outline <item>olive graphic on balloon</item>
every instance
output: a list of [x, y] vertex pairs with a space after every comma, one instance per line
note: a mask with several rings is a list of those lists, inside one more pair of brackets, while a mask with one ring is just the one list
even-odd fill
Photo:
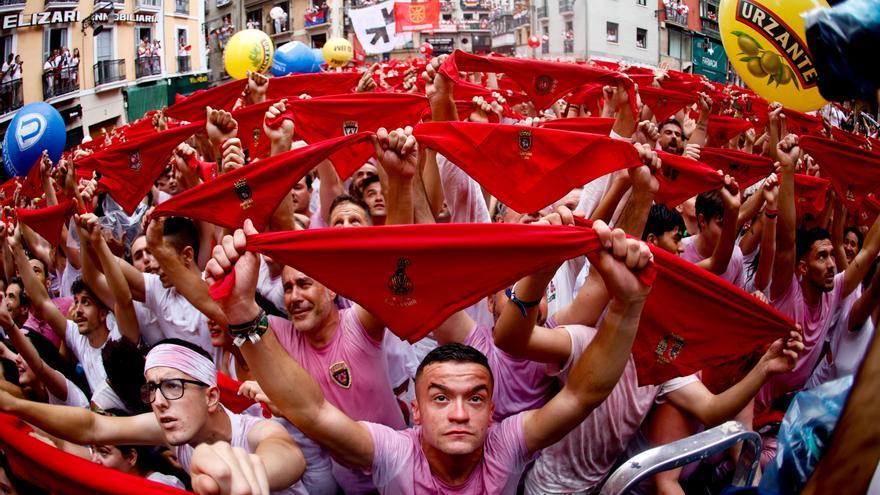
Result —
[[770, 74], [777, 74], [779, 71], [781, 65], [781, 61], [778, 55], [769, 51], [765, 51], [760, 58], [760, 65], [764, 72]]
[[753, 57], [759, 53], [759, 46], [753, 38], [745, 36], [739, 36], [737, 39], [737, 43], [742, 52]]
[[751, 74], [757, 77], [763, 77], [767, 75], [767, 72], [762, 68], [759, 57], [748, 61], [746, 66]]

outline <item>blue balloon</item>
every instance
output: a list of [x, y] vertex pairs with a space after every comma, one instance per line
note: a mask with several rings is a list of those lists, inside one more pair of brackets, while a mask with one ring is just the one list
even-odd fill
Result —
[[321, 71], [321, 65], [326, 63], [325, 62], [324, 56], [322, 48], [312, 48], [313, 62], [312, 69], [311, 67], [311, 72], [316, 73]]
[[270, 69], [273, 75], [277, 76], [281, 76], [293, 73], [305, 73], [310, 72], [313, 62], [313, 57], [308, 46], [299, 41], [292, 41], [277, 48], [275, 52], [272, 65]]
[[50, 159], [55, 163], [59, 160], [66, 144], [66, 130], [64, 120], [58, 111], [52, 106], [43, 102], [36, 102], [25, 105], [19, 110], [10, 123], [3, 141], [3, 160], [6, 173], [10, 176], [26, 176], [35, 163], [39, 160], [44, 150], [48, 151]]

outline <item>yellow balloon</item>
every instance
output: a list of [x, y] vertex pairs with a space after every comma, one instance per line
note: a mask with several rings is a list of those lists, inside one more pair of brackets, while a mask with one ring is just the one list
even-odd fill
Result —
[[323, 47], [323, 53], [326, 64], [330, 67], [341, 67], [348, 63], [353, 57], [353, 47], [349, 41], [343, 38], [333, 38], [328, 40]]
[[269, 70], [273, 58], [274, 48], [270, 37], [262, 31], [255, 29], [245, 29], [237, 33], [230, 38], [224, 50], [224, 64], [227, 72], [232, 78], [241, 79], [247, 77], [247, 71], [263, 73]]
[[816, 7], [829, 7], [825, 0], [759, 0], [721, 0], [719, 8], [719, 22], [723, 45], [731, 63], [748, 87], [767, 100], [781, 102], [785, 107], [804, 112], [813, 111], [828, 103], [819, 93], [814, 59], [807, 46], [802, 13]]

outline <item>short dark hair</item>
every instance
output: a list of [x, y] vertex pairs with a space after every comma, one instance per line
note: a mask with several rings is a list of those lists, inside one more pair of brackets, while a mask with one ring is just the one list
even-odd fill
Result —
[[819, 227], [808, 229], [801, 229], [797, 231], [796, 238], [796, 260], [799, 261], [803, 259], [811, 250], [815, 242], [825, 240], [831, 240], [831, 235], [827, 230]]
[[858, 248], [861, 250], [863, 246], [864, 240], [864, 236], [860, 229], [854, 226], [849, 226], [844, 231], [844, 238], [847, 234], [852, 233], [856, 236]]
[[31, 303], [29, 298], [26, 292], [23, 280], [18, 276], [13, 276], [9, 281], [7, 287], [11, 285], [16, 285], [20, 287], [19, 297], [20, 305], [23, 306], [30, 307]]
[[662, 204], [656, 204], [651, 207], [642, 238], [645, 241], [650, 233], [657, 237], [661, 237], [667, 232], [673, 231], [677, 227], [683, 235], [686, 227], [682, 216], [677, 210], [669, 208]]
[[336, 197], [331, 204], [330, 209], [328, 212], [328, 219], [334, 210], [340, 205], [346, 203], [350, 203], [360, 208], [364, 211], [364, 212], [369, 222], [371, 218], [368, 205], [360, 198], [345, 194], [343, 194]]
[[19, 376], [19, 372], [16, 363], [9, 359], [5, 358], [0, 358], [0, 370], [2, 370], [3, 378], [6, 381], [17, 387], [20, 387]]
[[199, 253], [199, 237], [198, 230], [195, 224], [191, 219], [184, 217], [168, 217], [164, 223], [163, 234], [166, 241], [173, 246], [178, 253], [182, 252], [187, 246], [191, 247], [194, 253], [193, 255], [194, 259], [198, 259]]
[[720, 191], [716, 189], [716, 190], [707, 191], [698, 195], [695, 204], [695, 212], [697, 215], [702, 214], [706, 222], [708, 222], [714, 218], [723, 217], [724, 213], [724, 205], [722, 201]]
[[659, 125], [658, 130], [662, 130], [664, 126], [671, 125], [675, 125], [680, 129], [683, 134], [684, 132], [684, 128], [680, 121], [674, 117], [670, 117], [665, 120]]
[[379, 183], [381, 178], [377, 175], [370, 175], [363, 180], [358, 192], [362, 198], [367, 188], [374, 183]]
[[140, 400], [140, 388], [146, 382], [143, 374], [145, 361], [145, 356], [141, 349], [127, 339], [123, 338], [116, 340], [108, 340], [101, 351], [103, 365], [107, 375], [107, 381], [111, 388], [122, 401], [130, 411], [137, 413], [147, 412], [151, 409]]
[[101, 308], [108, 309], [104, 302], [98, 298], [94, 292], [85, 282], [82, 278], [77, 278], [71, 286], [71, 294], [74, 295], [85, 293]]
[[307, 189], [311, 190], [313, 187], [313, 182], [314, 180], [311, 174], [312, 173], [307, 173], [304, 177], [306, 183]]
[[[150, 349], [163, 344], [170, 344], [185, 347], [198, 353], [204, 357], [214, 363], [214, 361], [211, 355], [203, 348], [194, 343], [177, 338], [167, 338], [162, 340], [155, 343]], [[141, 367], [141, 371], [143, 374], [143, 367]]]
[[450, 343], [438, 347], [430, 351], [425, 357], [419, 365], [416, 372], [416, 381], [428, 365], [445, 362], [472, 363], [485, 367], [488, 371], [491, 379], [494, 384], [494, 376], [486, 356], [478, 350], [470, 346], [458, 343]]

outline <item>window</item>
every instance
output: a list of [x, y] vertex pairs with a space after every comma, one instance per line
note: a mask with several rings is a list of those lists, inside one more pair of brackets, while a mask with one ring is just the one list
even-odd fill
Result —
[[247, 12], [246, 19], [246, 24], [247, 28], [252, 29], [258, 29], [262, 30], [262, 9], [258, 9]]
[[641, 6], [646, 6], [646, 0], [637, 0], [637, 4]]
[[[69, 47], [68, 38], [68, 28], [50, 28], [44, 30], [44, 43], [43, 62], [49, 59], [50, 55], [59, 55], [62, 50], [62, 48]], [[57, 51], [59, 53], [53, 53]]]
[[647, 29], [637, 28], [636, 39], [636, 44], [637, 48], [647, 49]]
[[617, 23], [607, 22], [606, 25], [606, 30], [607, 34], [606, 38], [607, 42], [617, 44], [618, 42], [618, 29], [619, 27]]
[[113, 28], [106, 27], [96, 36], [96, 61], [105, 61], [113, 59], [113, 50], [114, 46], [113, 39]]
[[0, 63], [5, 63], [8, 54], [13, 53], [13, 35], [4, 35], [0, 37]]
[[675, 58], [690, 61], [692, 49], [691, 42], [691, 37], [681, 31], [674, 29], [668, 29], [668, 55]]

